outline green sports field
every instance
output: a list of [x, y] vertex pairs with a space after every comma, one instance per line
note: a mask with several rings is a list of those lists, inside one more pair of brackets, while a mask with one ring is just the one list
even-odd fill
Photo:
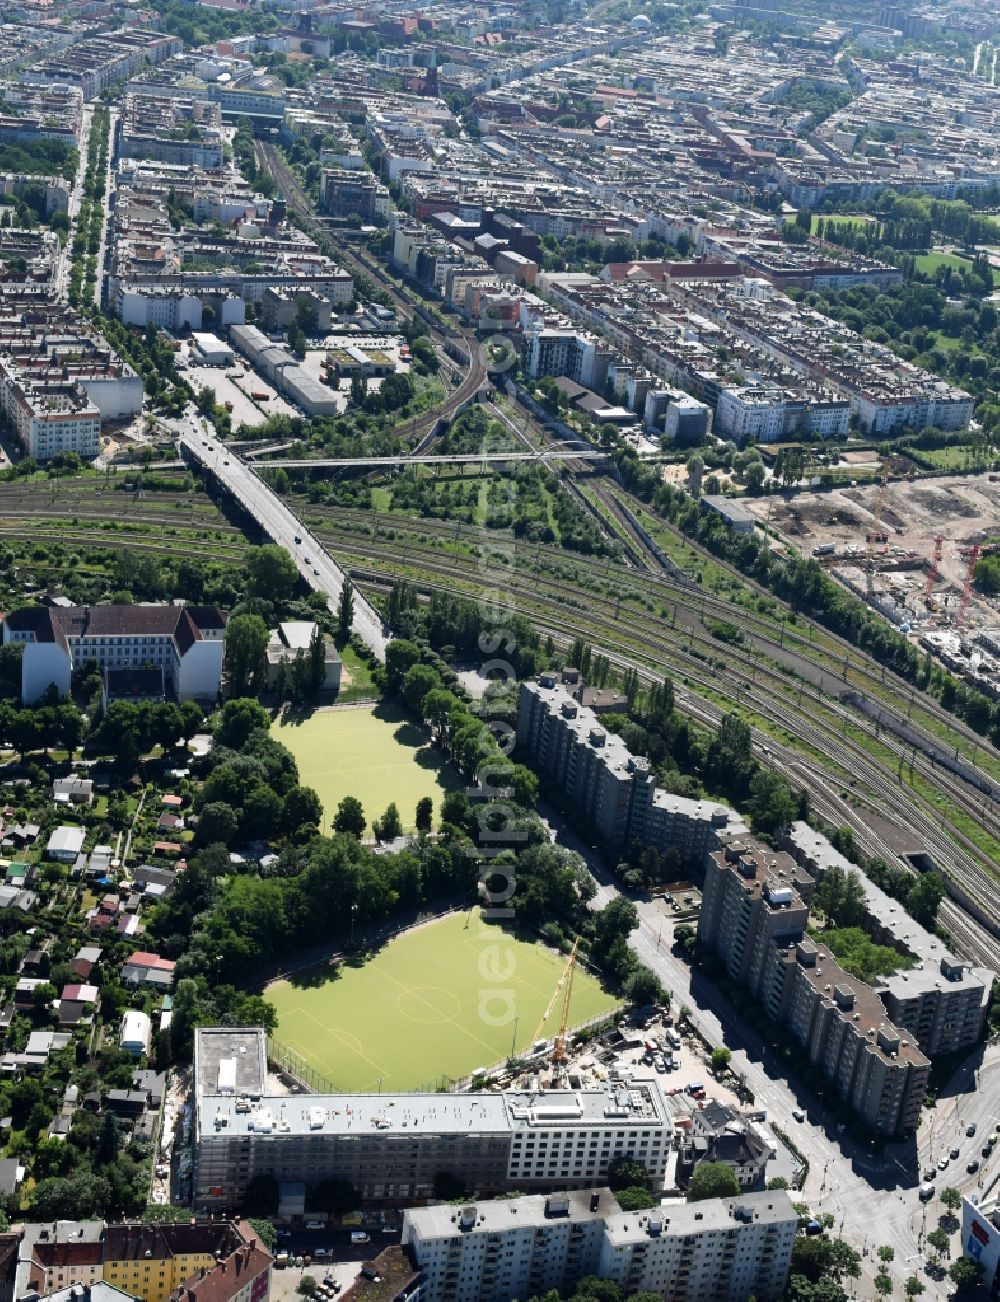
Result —
[[[455, 1080], [508, 1057], [515, 1035], [518, 1052], [529, 1048], [566, 965], [566, 959], [541, 946], [515, 940], [495, 926], [482, 924], [478, 910], [448, 916], [395, 938], [362, 967], [340, 965], [319, 985], [313, 971], [301, 985], [282, 980], [267, 988], [266, 997], [279, 1014], [275, 1041], [303, 1059], [333, 1089], [355, 1092], [404, 1090], [436, 1086], [443, 1076]], [[617, 1003], [580, 966], [575, 970], [569, 1021], [575, 1026], [614, 1008]], [[542, 1034], [550, 1039], [558, 1029], [561, 995]]]
[[323, 804], [328, 829], [340, 800], [349, 795], [360, 799], [370, 826], [392, 801], [398, 807], [405, 830], [413, 829], [417, 802], [426, 795], [434, 799], [435, 821], [443, 794], [460, 785], [460, 779], [443, 763], [439, 752], [429, 744], [428, 734], [395, 706], [380, 706], [322, 710], [303, 716], [282, 714], [272, 726], [272, 735], [294, 754], [303, 784], [315, 788]]

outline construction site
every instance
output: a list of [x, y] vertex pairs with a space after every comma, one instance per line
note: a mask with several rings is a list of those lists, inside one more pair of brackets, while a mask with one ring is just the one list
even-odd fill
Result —
[[1000, 476], [985, 473], [938, 479], [896, 478], [885, 468], [879, 482], [815, 492], [795, 492], [744, 502], [759, 520], [800, 553], [815, 557], [830, 574], [949, 667], [994, 695], [1000, 694], [1000, 601], [977, 593], [972, 581], [978, 559], [1000, 549]]

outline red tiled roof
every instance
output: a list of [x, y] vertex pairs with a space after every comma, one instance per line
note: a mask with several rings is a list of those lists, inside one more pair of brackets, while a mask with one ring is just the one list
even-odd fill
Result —
[[136, 951], [126, 960], [126, 966], [135, 966], [166, 971], [173, 971], [176, 965], [173, 961], [167, 960], [151, 952]]

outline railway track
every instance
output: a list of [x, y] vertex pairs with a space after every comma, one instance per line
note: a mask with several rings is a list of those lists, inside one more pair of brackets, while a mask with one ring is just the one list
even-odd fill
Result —
[[[417, 312], [425, 323], [432, 338], [441, 348], [454, 343], [442, 334], [415, 295], [399, 288], [378, 264], [365, 258], [359, 251], [336, 242], [318, 220], [311, 200], [280, 151], [270, 144], [259, 141], [255, 144], [259, 161], [263, 162], [281, 188], [288, 204], [313, 239], [348, 269], [376, 280], [392, 298], [398, 313], [408, 320]], [[414, 435], [434, 428], [440, 419], [450, 417], [475, 397], [487, 379], [487, 368], [473, 334], [457, 330], [456, 337], [462, 341], [467, 361], [467, 370], [461, 384], [438, 405], [398, 429], [399, 436]]]
[[[836, 795], [831, 786], [831, 765], [841, 770], [832, 776], [834, 788], [848, 773], [862, 781], [871, 798], [890, 808], [898, 806], [902, 789], [908, 794], [907, 824], [932, 853], [946, 874], [971, 891], [994, 890], [988, 857], [956, 829], [944, 834], [937, 811], [898, 780], [892, 781], [861, 745], [846, 736], [847, 727], [866, 729], [843, 705], [801, 685], [800, 694], [813, 708], [813, 722], [807, 724], [798, 710], [795, 727], [789, 727], [788, 677], [741, 652], [727, 651], [728, 669], [706, 674], [705, 663], [721, 650], [706, 634], [687, 626], [676, 631], [660, 624], [646, 632], [620, 620], [622, 598], [581, 591], [579, 567], [591, 581], [613, 579], [626, 586], [653, 586], [674, 601], [690, 593], [680, 591], [674, 578], [652, 572], [613, 574], [613, 567], [555, 552], [561, 563], [576, 571], [564, 580], [552, 576], [554, 549], [518, 543], [533, 569], [548, 568], [516, 586], [517, 601], [542, 630], [567, 642], [583, 634], [620, 665], [636, 664], [636, 654], [622, 654], [622, 644], [639, 653], [645, 675], [652, 677], [665, 669], [683, 672], [688, 687], [679, 687], [679, 703], [690, 716], [715, 726], [731, 702], [750, 708], [825, 759], [826, 767], [790, 749], [777, 746], [771, 732], [756, 729], [755, 738], [791, 776], [811, 792], [817, 813], [855, 828], [859, 842], [868, 852], [897, 857], [847, 801]], [[369, 535], [378, 518], [367, 512], [338, 511], [339, 528], [320, 523], [319, 530], [340, 554], [352, 554], [361, 568], [376, 558], [384, 574], [409, 573], [416, 562], [422, 574], [438, 576], [440, 583], [421, 582], [421, 586], [455, 593], [458, 571], [468, 568], [473, 592], [482, 582], [475, 566], [479, 529], [456, 526], [455, 531], [469, 546], [469, 557], [442, 556], [439, 548], [408, 545], [404, 550]], [[0, 492], [6, 534], [16, 534], [15, 519], [32, 520], [30, 535], [82, 546], [132, 547], [169, 554], [189, 554], [191, 538], [144, 540], [133, 531], [94, 534], [65, 529], [66, 507], [42, 500], [10, 504]], [[994, 964], [1000, 958], [995, 940], [949, 903], [942, 916], [971, 957]], [[996, 815], [977, 797], [953, 783], [948, 797], [991, 833], [1000, 833]], [[179, 523], [175, 501], [168, 510], [137, 503], [129, 523], [174, 527]], [[400, 519], [399, 532], [419, 533], [439, 543], [441, 524]], [[242, 535], [232, 528], [232, 544], [213, 538], [213, 548], [236, 561], [243, 550]], [[108, 504], [95, 501], [87, 507], [78, 493], [73, 510], [77, 516], [106, 517]], [[732, 603], [698, 592], [704, 607], [733, 616]], [[756, 636], [778, 649], [770, 622], [758, 619]], [[887, 750], [903, 764], [909, 747], [881, 738]], [[916, 760], [915, 767], [928, 782], [940, 788], [940, 775]], [[844, 737], [824, 721], [824, 712], [844, 723]], [[700, 693], [727, 697], [723, 707]], [[206, 535], [223, 531], [206, 521]], [[691, 655], [695, 643], [706, 649], [703, 655]], [[40, 518], [54, 517], [51, 527], [42, 526]], [[877, 729], [867, 726], [868, 738], [877, 738]]]
[[[725, 694], [730, 702], [750, 708], [779, 729], [786, 729], [818, 755], [824, 755], [871, 792], [870, 805], [899, 806], [901, 790], [907, 792], [906, 824], [931, 853], [945, 875], [970, 892], [995, 891], [991, 859], [958, 829], [941, 830], [938, 811], [920, 794], [901, 781], [889, 779], [863, 746], [845, 735], [841, 738], [835, 726], [819, 726], [824, 712], [846, 720], [847, 714], [838, 704], [802, 686], [803, 699], [812, 706], [814, 723], [807, 723], [801, 711], [795, 729], [788, 728], [787, 683], [779, 673], [753, 662], [707, 674], [703, 657], [687, 654], [680, 643], [697, 640], [712, 650], [709, 638], [695, 638], [689, 630], [678, 639], [623, 629], [610, 600], [590, 599], [585, 606], [586, 628], [579, 618], [567, 618], [565, 612], [581, 605], [577, 588], [535, 576], [522, 585], [515, 580], [508, 585], [520, 608], [544, 632], [551, 632], [567, 642], [582, 634], [617, 664], [635, 664], [634, 655], [621, 653], [623, 640], [631, 652], [640, 651], [647, 670], [667, 668], [684, 673], [684, 681], [710, 694]], [[429, 549], [409, 547], [404, 551], [383, 545], [357, 550], [357, 539], [328, 536], [342, 556], [353, 554], [362, 571], [376, 555], [383, 566], [398, 576], [408, 576], [417, 560], [423, 572], [440, 576], [439, 590], [453, 592], [463, 590], [456, 582], [455, 558], [442, 558]], [[952, 791], [951, 798], [972, 818], [977, 811], [974, 797]], [[816, 766], [809, 789], [828, 790], [831, 773]], [[775, 687], [765, 692], [759, 683], [762, 676], [773, 680]], [[923, 776], [932, 784], [938, 776], [928, 769]], [[770, 732], [760, 732], [762, 743], [773, 742]], [[721, 706], [713, 717], [717, 722], [724, 710]], [[469, 579], [473, 589], [479, 578]]]

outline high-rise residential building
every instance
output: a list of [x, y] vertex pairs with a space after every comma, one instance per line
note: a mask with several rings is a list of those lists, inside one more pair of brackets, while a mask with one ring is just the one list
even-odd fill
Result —
[[723, 1298], [731, 1302], [780, 1298], [787, 1280], [798, 1217], [786, 1192], [776, 1191], [694, 1203], [669, 1203], [645, 1212], [623, 1212], [608, 1189], [456, 1207], [445, 1205], [407, 1210], [401, 1241], [422, 1273], [421, 1302], [508, 1302], [509, 1298], [537, 1296], [553, 1289], [566, 1293], [585, 1275], [596, 1275], [620, 1283], [629, 1292], [654, 1292], [671, 1299]]
[[409, 1200], [433, 1196], [436, 1178], [449, 1174], [480, 1194], [592, 1187], [606, 1183], [609, 1164], [616, 1158], [631, 1157], [646, 1165], [652, 1187], [662, 1187], [673, 1128], [672, 1118], [656, 1081], [592, 1090], [517, 1091], [450, 1094], [429, 1093], [277, 1096], [268, 1094], [265, 1037], [261, 1028], [197, 1028], [195, 1042], [195, 1204], [206, 1208], [232, 1206], [256, 1175], [312, 1185], [331, 1179], [349, 1180], [366, 1200]]
[[607, 1216], [620, 1210], [609, 1189], [529, 1196], [460, 1207], [446, 1204], [406, 1211], [401, 1240], [424, 1275], [421, 1302], [490, 1302], [541, 1295], [553, 1289], [563, 1292], [584, 1276], [597, 1273]]
[[814, 881], [788, 854], [777, 854], [752, 842], [736, 841], [708, 855], [698, 934], [701, 942], [717, 952], [732, 979], [745, 987], [774, 1019], [781, 1022], [805, 1050], [811, 1063], [834, 1083], [840, 1095], [875, 1132], [900, 1136], [916, 1129], [931, 1066], [911, 1035], [894, 1027], [883, 1002], [872, 988], [844, 971], [827, 951], [804, 935], [809, 909], [801, 891], [808, 895]]
[[693, 800], [659, 790], [647, 759], [633, 755], [620, 737], [608, 731], [595, 711], [579, 702], [566, 684], [576, 680], [571, 671], [564, 672], [565, 682], [549, 671], [521, 685], [516, 732], [518, 755], [573, 800], [608, 845], [620, 847], [636, 842], [661, 849], [676, 848], [684, 860], [698, 863], [720, 838], [745, 832], [745, 825], [734, 811], [714, 802]]
[[857, 875], [864, 892], [866, 912], [865, 929], [875, 940], [907, 951], [916, 961], [913, 966], [879, 977], [873, 985], [894, 1024], [914, 1037], [924, 1053], [930, 1056], [958, 1052], [969, 1048], [981, 1039], [995, 973], [954, 956], [938, 936], [929, 931], [908, 913], [901, 902], [890, 897], [859, 868], [838, 852], [822, 834], [800, 821], [793, 824], [784, 840], [792, 856], [819, 882], [830, 869]]

